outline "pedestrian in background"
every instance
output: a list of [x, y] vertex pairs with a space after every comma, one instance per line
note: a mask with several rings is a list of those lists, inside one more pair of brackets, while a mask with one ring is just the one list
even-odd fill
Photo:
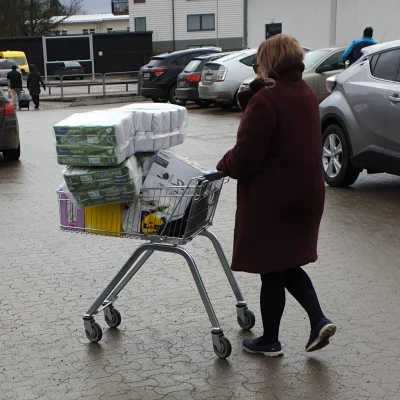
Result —
[[350, 65], [356, 62], [360, 57], [361, 59], [362, 54], [361, 50], [366, 47], [377, 44], [377, 43], [373, 38], [373, 27], [368, 27], [364, 29], [363, 37], [360, 39], [352, 42], [352, 43], [347, 49], [343, 55], [343, 61], [345, 65], [348, 60]]
[[38, 71], [36, 65], [32, 64], [30, 67], [30, 72], [28, 76], [27, 83], [27, 87], [29, 91], [36, 109], [38, 109], [40, 104], [40, 100], [41, 86], [42, 86], [44, 91], [46, 88], [43, 80], [40, 73]]
[[12, 103], [15, 109], [17, 108], [18, 104], [18, 97], [22, 90], [22, 78], [21, 73], [17, 70], [17, 66], [13, 64], [12, 68], [12, 72], [11, 70], [7, 75], [7, 78], [9, 82], [9, 86], [11, 91], [11, 95]]
[[232, 270], [260, 274], [262, 283], [260, 302], [264, 333], [256, 339], [244, 340], [243, 347], [246, 351], [274, 356], [282, 354], [282, 348], [279, 339], [279, 328], [285, 305], [285, 289], [287, 289], [307, 312], [311, 323], [311, 332], [306, 348], [308, 352], [320, 349], [329, 344], [329, 338], [335, 334], [337, 328], [322, 312], [316, 292], [308, 275], [301, 267], [317, 260], [317, 246], [320, 224], [324, 208], [325, 192], [322, 163], [322, 148], [318, 101], [314, 91], [301, 79], [304, 69], [302, 49], [297, 40], [290, 36], [279, 34], [268, 39], [258, 48], [256, 69], [257, 77], [250, 85], [250, 89], [239, 93], [239, 101], [244, 112], [238, 131], [236, 145], [220, 161], [216, 168], [227, 176], [238, 180], [236, 216]]

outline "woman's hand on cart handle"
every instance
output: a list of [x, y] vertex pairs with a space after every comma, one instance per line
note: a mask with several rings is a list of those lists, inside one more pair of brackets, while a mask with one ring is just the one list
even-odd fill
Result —
[[213, 171], [204, 175], [204, 177], [207, 181], [212, 182], [222, 179], [226, 176], [225, 175], [223, 172], [217, 171]]

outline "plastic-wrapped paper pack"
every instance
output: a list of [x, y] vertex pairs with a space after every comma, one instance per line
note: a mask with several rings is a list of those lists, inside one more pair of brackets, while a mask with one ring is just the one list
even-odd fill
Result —
[[[122, 109], [131, 111], [135, 129], [135, 148], [136, 152], [155, 151], [166, 149], [179, 145], [185, 140], [188, 128], [187, 111], [184, 107], [168, 104], [158, 104], [138, 103], [122, 107]], [[149, 115], [152, 115], [152, 119], [151, 130], [143, 130], [148, 128]], [[146, 124], [142, 121], [146, 120]]]
[[135, 137], [134, 140], [134, 145], [135, 151], [136, 153], [140, 153], [153, 152], [154, 150], [154, 135], [150, 132], [137, 132]]
[[[143, 171], [136, 157], [132, 156], [121, 165], [116, 167], [104, 168], [80, 168], [68, 167], [63, 172], [64, 180], [63, 189], [66, 195], [80, 208], [115, 203], [130, 202], [135, 200], [139, 195], [142, 186], [143, 178]], [[94, 188], [93, 187], [97, 185], [103, 185], [106, 180], [106, 186]]]
[[86, 143], [88, 146], [92, 145], [107, 146], [114, 145], [123, 146], [130, 138], [134, 136], [134, 129], [131, 111], [120, 108], [112, 110], [96, 111], [85, 113], [74, 114], [66, 119], [54, 125], [54, 131], [56, 138], [56, 142], [63, 145], [70, 144], [82, 144]]
[[142, 132], [151, 132], [152, 130], [153, 113], [145, 110], [132, 110], [131, 115], [133, 123], [135, 133]]
[[112, 166], [120, 164], [127, 158], [134, 154], [134, 139], [130, 137], [130, 140], [120, 147], [108, 147], [90, 146], [86, 147], [82, 146], [56, 146], [57, 150], [57, 160], [59, 165], [86, 166]]

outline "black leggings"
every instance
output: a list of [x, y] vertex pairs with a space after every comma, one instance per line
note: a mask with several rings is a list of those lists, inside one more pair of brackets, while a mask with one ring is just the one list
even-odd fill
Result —
[[290, 270], [268, 274], [261, 275], [262, 283], [260, 301], [261, 311], [264, 329], [264, 334], [261, 339], [264, 345], [272, 344], [278, 341], [280, 322], [285, 306], [286, 299], [285, 294], [285, 287], [300, 304], [305, 309], [309, 316], [312, 330], [324, 317], [314, 287], [307, 273], [301, 268], [296, 268]]
[[39, 107], [40, 103], [40, 96], [38, 95], [31, 95], [33, 103], [34, 103], [35, 107]]

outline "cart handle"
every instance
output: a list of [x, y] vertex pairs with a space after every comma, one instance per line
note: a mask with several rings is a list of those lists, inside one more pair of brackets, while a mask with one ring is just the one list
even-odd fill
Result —
[[208, 182], [213, 182], [224, 178], [225, 176], [226, 175], [222, 172], [218, 171], [215, 171], [208, 173], [204, 175], [205, 180], [210, 181]]

